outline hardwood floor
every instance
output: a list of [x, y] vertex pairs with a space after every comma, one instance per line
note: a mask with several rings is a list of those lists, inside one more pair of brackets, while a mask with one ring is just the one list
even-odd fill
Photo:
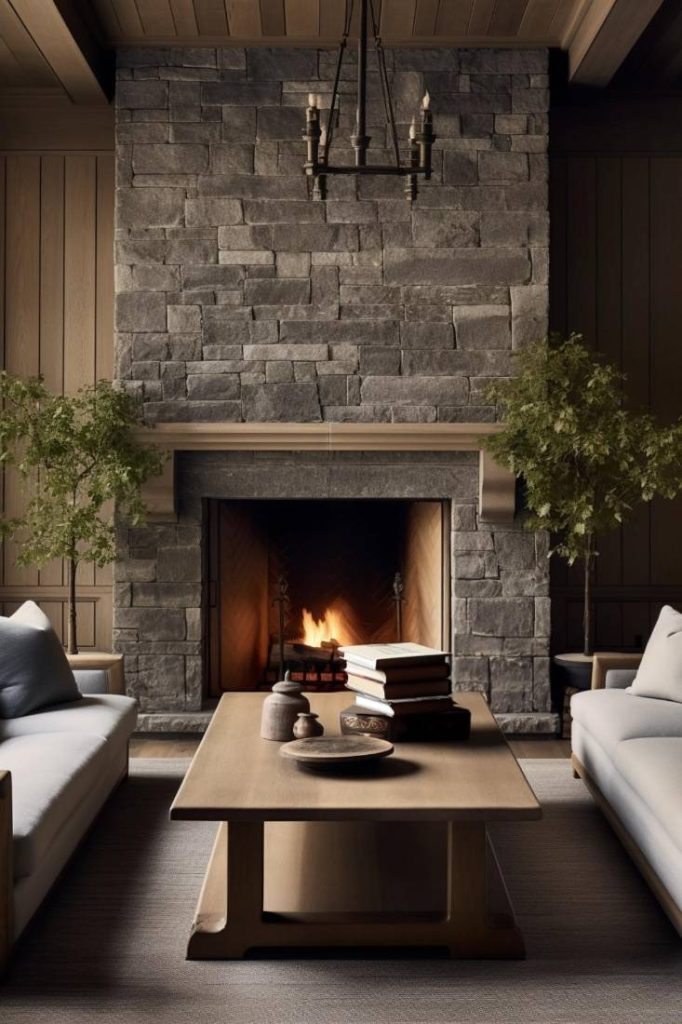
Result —
[[[200, 741], [200, 736], [172, 735], [159, 735], [157, 736], [134, 736], [130, 744], [130, 756], [150, 758], [157, 757], [179, 758], [192, 757]], [[511, 748], [517, 758], [570, 758], [570, 742], [566, 740], [531, 737], [510, 741]]]

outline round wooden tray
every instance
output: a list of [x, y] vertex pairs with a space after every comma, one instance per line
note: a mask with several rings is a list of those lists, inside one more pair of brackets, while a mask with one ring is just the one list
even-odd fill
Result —
[[294, 761], [300, 766], [322, 771], [358, 766], [364, 763], [386, 757], [393, 753], [394, 748], [391, 743], [374, 737], [359, 735], [355, 736], [336, 736], [300, 739], [285, 744], [280, 747], [280, 755]]

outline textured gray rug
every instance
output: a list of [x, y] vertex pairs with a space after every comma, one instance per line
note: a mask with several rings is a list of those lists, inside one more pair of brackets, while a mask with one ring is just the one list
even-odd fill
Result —
[[0, 989], [0, 1020], [9, 1024], [78, 1024], [95, 1021], [130, 1024], [146, 1021], [183, 1024], [497, 1024], [678, 1024], [682, 1019], [682, 945], [579, 781], [572, 780], [568, 761], [526, 761], [523, 766], [545, 809], [543, 821], [495, 827], [496, 847], [527, 942], [526, 962], [458, 962], [443, 960], [260, 960], [226, 963], [185, 962], [184, 953], [187, 932], [215, 828], [201, 823], [169, 823], [167, 810], [186, 762], [138, 759], [132, 762], [132, 778], [119, 790], [15, 954], [9, 978]]

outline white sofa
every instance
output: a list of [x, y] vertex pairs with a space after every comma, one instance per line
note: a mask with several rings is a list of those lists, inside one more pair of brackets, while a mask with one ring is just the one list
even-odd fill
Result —
[[605, 671], [605, 687], [576, 694], [572, 699], [572, 759], [575, 774], [583, 779], [678, 931], [682, 936], [682, 703], [635, 695], [625, 691], [634, 679], [635, 669]]
[[23, 931], [106, 800], [128, 771], [128, 742], [137, 720], [136, 702], [128, 697], [107, 692], [107, 673], [98, 671], [75, 671], [75, 677], [84, 699], [59, 705], [20, 718], [0, 719], [0, 970], [6, 961], [10, 948]]

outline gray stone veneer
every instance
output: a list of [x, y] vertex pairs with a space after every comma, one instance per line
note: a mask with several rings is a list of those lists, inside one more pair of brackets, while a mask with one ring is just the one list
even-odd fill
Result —
[[212, 453], [180, 455], [177, 470], [180, 503], [177, 524], [152, 524], [120, 531], [121, 560], [116, 567], [115, 643], [124, 654], [128, 691], [138, 698], [146, 725], [154, 726], [154, 712], [166, 728], [183, 728], [202, 707], [202, 498], [363, 498], [448, 498], [452, 500], [452, 626], [456, 687], [483, 691], [503, 724], [516, 732], [551, 731], [556, 723], [549, 713], [549, 607], [546, 544], [544, 538], [524, 532], [518, 525], [498, 527], [482, 522], [477, 515], [478, 464], [475, 453]]
[[[118, 54], [116, 238], [117, 374], [124, 387], [141, 397], [148, 421], [237, 421], [482, 422], [496, 418], [483, 393], [490, 378], [512, 372], [512, 350], [547, 330], [547, 55], [545, 50], [403, 50], [387, 54], [401, 140], [426, 87], [432, 95], [436, 141], [433, 183], [422, 183], [414, 205], [402, 198], [402, 182], [391, 178], [329, 178], [326, 203], [308, 200], [301, 137], [307, 94], [313, 90], [328, 104], [335, 56], [326, 50], [136, 49]], [[484, 690], [504, 724], [517, 732], [550, 731], [548, 671], [549, 598], [545, 542], [514, 527], [492, 528], [476, 515], [477, 466], [474, 454], [241, 454], [181, 455], [178, 469], [179, 521], [121, 531], [115, 602], [115, 644], [125, 655], [128, 688], [139, 698], [146, 727], [178, 728], [206, 721], [202, 713], [202, 497], [438, 497], [452, 499], [453, 641], [457, 686]], [[350, 67], [342, 83], [343, 102], [333, 159], [352, 162], [349, 144], [355, 88]], [[383, 115], [372, 99], [369, 128], [377, 161], [389, 160]]]
[[[547, 184], [548, 79], [546, 50], [404, 50], [388, 53], [401, 140], [426, 88], [431, 93], [435, 128], [434, 176], [412, 205], [404, 199], [399, 178], [330, 178], [326, 203], [308, 200], [301, 136], [309, 90], [329, 105], [334, 59], [332, 51], [244, 49], [140, 49], [119, 51], [117, 94], [117, 372], [125, 386], [142, 396], [149, 421], [261, 421], [480, 421], [495, 418], [483, 395], [489, 377], [510, 374], [512, 349], [546, 330], [548, 229]], [[347, 138], [352, 128], [355, 82], [343, 80], [342, 114], [333, 159], [352, 163]], [[382, 110], [372, 99], [369, 128], [377, 161], [390, 161]]]

